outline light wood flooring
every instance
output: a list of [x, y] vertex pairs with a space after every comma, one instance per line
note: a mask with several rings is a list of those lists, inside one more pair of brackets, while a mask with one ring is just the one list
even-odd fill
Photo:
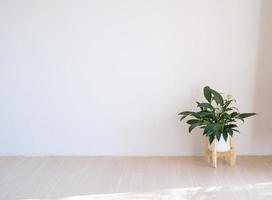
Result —
[[28, 199], [43, 200], [47, 199], [62, 200], [83, 200], [92, 199], [108, 200], [119, 199], [124, 200], [129, 199], [138, 200], [161, 199], [159, 200], [192, 199], [227, 199], [231, 200], [252, 199], [272, 199], [272, 156], [264, 156], [260, 157], [238, 157], [236, 166], [231, 167], [222, 161], [219, 161], [217, 169], [211, 167], [204, 161], [202, 157], [0, 157], [0, 200], [19, 200]]

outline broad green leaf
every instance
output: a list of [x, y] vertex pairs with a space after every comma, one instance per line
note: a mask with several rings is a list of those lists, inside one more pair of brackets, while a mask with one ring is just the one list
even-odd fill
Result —
[[199, 106], [202, 112], [204, 110], [202, 106], [201, 108], [200, 105], [201, 103], [197, 101], [196, 101], [198, 108]]
[[209, 137], [209, 142], [211, 145], [213, 141], [215, 137], [216, 136], [212, 135], [207, 137]]
[[192, 113], [191, 115], [198, 119], [201, 119], [202, 118], [200, 114], [198, 113]]
[[220, 140], [221, 135], [222, 134], [218, 132], [215, 134], [218, 141]]
[[229, 114], [227, 113], [223, 113], [225, 112], [221, 113], [219, 118], [220, 120], [223, 119], [229, 118]]
[[[228, 100], [230, 101], [226, 101], [223, 107], [225, 108], [223, 109], [227, 109], [230, 104], [232, 101], [233, 100]], [[231, 109], [230, 107], [229, 109]]]
[[229, 115], [232, 117], [234, 117], [238, 115], [238, 113], [237, 112], [233, 112]]
[[210, 111], [202, 111], [198, 113], [202, 118], [209, 117], [207, 116], [212, 117], [213, 117], [213, 113]]
[[224, 102], [223, 97], [216, 91], [211, 89], [211, 92], [215, 101], [216, 101], [216, 103], [222, 106], [223, 106]]
[[182, 112], [181, 112], [177, 115], [188, 115], [193, 113], [195, 112], [189, 111], [184, 111]]
[[220, 129], [221, 125], [220, 123], [210, 123], [210, 125], [209, 123], [205, 129], [205, 131], [206, 131], [208, 135], [214, 135], [218, 133]]
[[192, 120], [189, 120], [185, 123], [191, 124], [197, 123], [201, 122], [197, 119], [190, 119]]
[[235, 118], [241, 120], [243, 122], [244, 122], [244, 118], [243, 118], [238, 115], [236, 115]]
[[239, 132], [240, 134], [240, 131], [236, 129], [232, 129], [232, 131]]
[[199, 122], [199, 123], [190, 124], [192, 125], [189, 127], [189, 132], [190, 134], [192, 130], [197, 127], [203, 124]]
[[215, 123], [214, 126], [214, 131], [215, 133], [219, 132], [221, 125], [220, 123]]
[[211, 102], [211, 96], [212, 98], [211, 90], [209, 86], [205, 86], [207, 87], [204, 87], [203, 91], [205, 98], [209, 101], [207, 102]]
[[233, 136], [233, 130], [232, 129], [228, 129], [230, 130], [228, 131], [230, 136]]
[[231, 129], [232, 128], [239, 127], [235, 124], [229, 124], [224, 127], [226, 127]]
[[244, 119], [248, 117], [256, 115], [256, 113], [242, 113], [238, 115], [240, 117]]
[[209, 135], [213, 133], [212, 130], [213, 127], [212, 124], [208, 124], [204, 130], [205, 134], [206, 132], [208, 136]]
[[185, 111], [178, 114], [179, 115], [183, 115], [180, 120], [181, 121], [188, 116], [194, 113], [194, 112], [189, 111]]
[[199, 107], [206, 109], [210, 109], [213, 110], [214, 109], [212, 105], [209, 103], [199, 103], [198, 106]]
[[223, 137], [225, 141], [227, 141], [228, 135], [228, 133], [223, 133]]

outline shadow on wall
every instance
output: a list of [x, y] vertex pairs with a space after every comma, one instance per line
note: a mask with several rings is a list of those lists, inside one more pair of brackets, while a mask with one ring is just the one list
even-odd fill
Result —
[[258, 115], [254, 120], [253, 126], [252, 145], [251, 143], [252, 148], [257, 147], [261, 147], [264, 149], [256, 149], [251, 151], [258, 152], [266, 152], [267, 154], [272, 153], [272, 147], [271, 143], [272, 135], [272, 75], [272, 0], [262, 0], [260, 15], [259, 43], [258, 47], [256, 69], [256, 77], [254, 98], [254, 110]]

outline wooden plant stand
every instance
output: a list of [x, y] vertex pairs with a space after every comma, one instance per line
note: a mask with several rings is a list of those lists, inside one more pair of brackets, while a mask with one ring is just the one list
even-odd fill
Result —
[[205, 154], [204, 156], [205, 160], [215, 168], [217, 167], [217, 158], [223, 157], [230, 165], [231, 166], [235, 165], [236, 161], [236, 156], [235, 139], [232, 137], [230, 137], [230, 150], [226, 152], [217, 152], [216, 150], [216, 146], [218, 142], [215, 138], [212, 144], [211, 143], [212, 147], [210, 150], [208, 146], [209, 140], [208, 142], [208, 137], [205, 136], [204, 138], [205, 146]]

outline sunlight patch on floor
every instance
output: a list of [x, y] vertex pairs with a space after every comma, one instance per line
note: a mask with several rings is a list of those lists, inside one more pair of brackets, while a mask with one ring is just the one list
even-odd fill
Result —
[[217, 199], [218, 196], [221, 199], [241, 199], [252, 198], [256, 199], [271, 198], [272, 200], [272, 182], [261, 182], [263, 183], [248, 184], [240, 186], [231, 186], [225, 187], [221, 186], [199, 187], [191, 187], [181, 188], [162, 190], [150, 192], [134, 192], [124, 193], [102, 194], [97, 194], [83, 195], [62, 197], [58, 198], [54, 198], [48, 199], [49, 198], [41, 199], [21, 199], [24, 200], [117, 200], [157, 200], [155, 199], [164, 200], [174, 200], [201, 199]]

